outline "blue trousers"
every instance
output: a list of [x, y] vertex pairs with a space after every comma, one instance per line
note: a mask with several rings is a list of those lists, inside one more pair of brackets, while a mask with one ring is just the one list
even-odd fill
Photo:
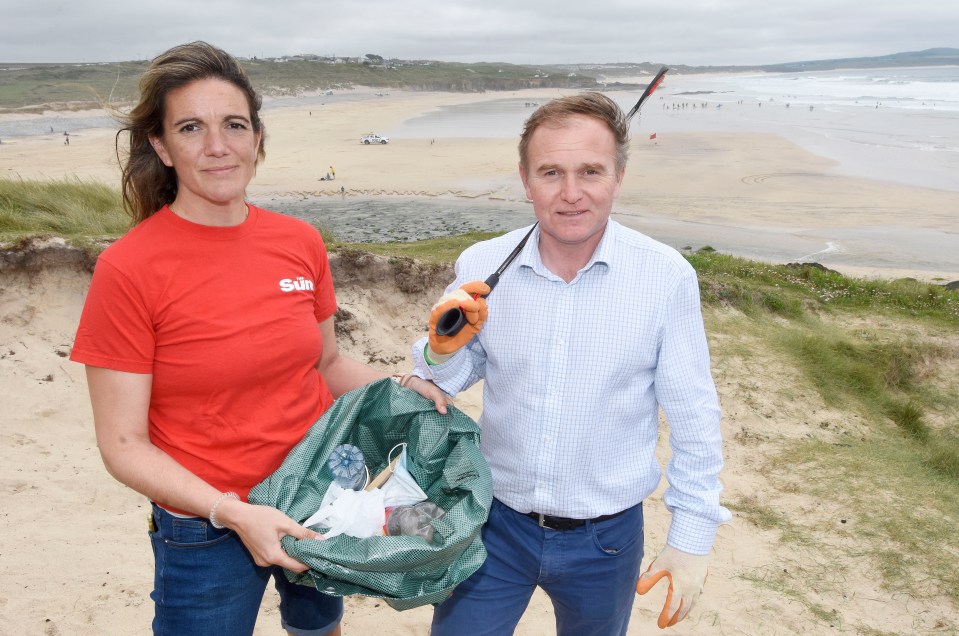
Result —
[[433, 618], [431, 636], [501, 636], [513, 633], [537, 586], [544, 590], [553, 603], [558, 636], [612, 636], [626, 634], [643, 554], [643, 512], [641, 504], [610, 520], [588, 524], [572, 530], [559, 531], [540, 527], [536, 521], [494, 499], [489, 518], [481, 533], [489, 556], [479, 570], [454, 589], [450, 598], [437, 605]]
[[312, 587], [290, 583], [280, 567], [258, 567], [237, 535], [229, 529], [217, 530], [205, 518], [178, 518], [155, 505], [152, 509], [156, 530], [150, 534], [156, 563], [154, 587], [151, 597], [155, 602], [154, 634], [174, 636], [205, 635], [241, 636], [252, 634], [262, 598], [271, 576], [281, 599], [280, 610], [282, 626], [288, 632], [302, 636], [320, 636], [328, 633], [341, 619], [343, 612], [342, 598], [323, 594]]

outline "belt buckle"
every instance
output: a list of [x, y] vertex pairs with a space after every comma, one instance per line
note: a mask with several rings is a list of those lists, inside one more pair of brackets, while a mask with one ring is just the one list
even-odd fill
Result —
[[551, 528], [545, 524], [546, 515], [539, 513], [538, 516], [538, 523], [539, 527], [553, 529]]

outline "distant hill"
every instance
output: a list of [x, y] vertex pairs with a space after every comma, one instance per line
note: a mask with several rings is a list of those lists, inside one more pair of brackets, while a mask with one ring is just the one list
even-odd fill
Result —
[[904, 67], [951, 65], [959, 65], [959, 49], [953, 48], [932, 48], [921, 51], [897, 53], [883, 56], [797, 62], [765, 66], [759, 67], [763, 70], [773, 72], [790, 72], [814, 70], [827, 70], [857, 68]]
[[600, 73], [607, 77], [624, 76], [635, 76], [638, 72], [646, 74], [653, 73], [664, 64], [676, 73], [735, 72], [757, 71], [766, 72], [799, 72], [815, 70], [855, 69], [876, 68], [934, 66], [959, 66], [959, 48], [932, 48], [915, 52], [903, 52], [881, 56], [792, 62], [768, 65], [708, 66], [672, 65], [666, 63], [653, 63], [647, 62], [636, 64], [627, 63], [611, 64], [567, 65], [559, 68], [576, 71]]
[[[457, 63], [427, 60], [386, 59], [370, 54], [362, 58], [335, 58], [310, 55], [242, 60], [258, 90], [268, 95], [291, 95], [364, 86], [401, 90], [467, 92], [506, 91], [533, 88], [564, 88], [587, 89], [610, 85], [610, 79], [655, 73], [664, 64], [677, 73], [728, 72], [750, 71], [783, 72], [860, 68], [959, 65], [959, 48], [933, 48], [922, 51], [897, 53], [884, 56], [796, 62], [754, 66], [690, 66], [656, 62], [528, 66], [493, 62]], [[76, 109], [129, 102], [135, 99], [138, 79], [148, 65], [146, 60], [99, 64], [0, 64], [0, 112], [44, 109]], [[635, 87], [625, 83], [620, 87]]]

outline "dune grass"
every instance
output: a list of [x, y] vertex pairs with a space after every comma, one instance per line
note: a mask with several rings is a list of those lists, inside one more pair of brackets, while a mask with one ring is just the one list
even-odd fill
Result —
[[116, 189], [99, 183], [76, 180], [39, 181], [18, 179], [0, 178], [0, 241], [9, 241], [36, 235], [55, 235], [80, 243], [90, 238], [116, 237], [126, 231], [130, 225], [130, 217], [124, 213], [120, 195]]
[[[959, 518], [959, 402], [955, 379], [959, 364], [957, 292], [912, 281], [862, 281], [811, 268], [776, 266], [712, 254], [690, 256], [699, 268], [708, 332], [726, 336], [717, 357], [761, 355], [783, 368], [771, 370], [792, 378], [793, 386], [781, 388], [783, 416], [774, 407], [765, 416], [787, 422], [791, 432], [782, 439], [764, 438], [762, 429], [736, 434], [735, 441], [749, 445], [762, 438], [765, 447], [758, 471], [764, 477], [764, 496], [727, 499], [726, 505], [761, 531], [776, 534], [781, 545], [776, 566], [742, 574], [750, 582], [802, 605], [815, 620], [829, 627], [852, 627], [856, 633], [882, 634], [841, 611], [852, 569], [871, 573], [890, 595], [959, 606], [959, 535], [954, 531]], [[777, 505], [788, 500], [804, 514], [786, 514]], [[959, 631], [958, 624], [941, 625], [944, 634]], [[768, 303], [770, 295], [783, 302]]]
[[356, 249], [389, 257], [404, 257], [431, 264], [452, 263], [464, 249], [477, 242], [498, 236], [503, 233], [473, 231], [458, 235], [410, 242], [374, 243], [363, 244], [355, 243], [333, 243], [333, 249]]

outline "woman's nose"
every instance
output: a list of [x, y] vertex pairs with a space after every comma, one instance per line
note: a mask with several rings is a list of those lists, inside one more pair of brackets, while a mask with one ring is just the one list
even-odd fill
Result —
[[226, 153], [227, 149], [224, 133], [220, 130], [213, 128], [207, 134], [205, 140], [205, 149], [208, 155], [220, 156]]

